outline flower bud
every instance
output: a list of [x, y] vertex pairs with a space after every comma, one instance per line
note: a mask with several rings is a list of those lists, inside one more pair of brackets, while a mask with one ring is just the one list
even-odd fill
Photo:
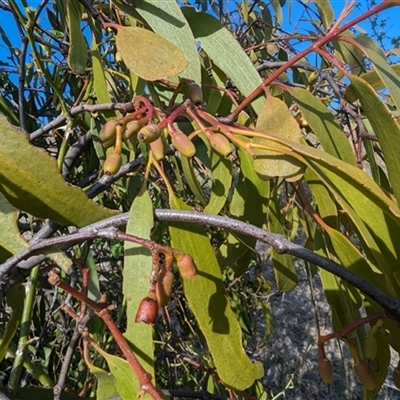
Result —
[[203, 102], [203, 95], [201, 86], [193, 82], [193, 83], [190, 84], [188, 93], [189, 95], [189, 99], [197, 106], [201, 106]]
[[175, 132], [177, 133], [173, 134], [171, 140], [174, 147], [183, 155], [189, 158], [191, 158], [196, 153], [196, 149], [194, 145], [190, 139], [182, 132]]
[[116, 129], [116, 125], [117, 121], [115, 120], [110, 120], [105, 123], [102, 127], [98, 135], [99, 140], [103, 143], [108, 142], [111, 140], [115, 141]]
[[138, 140], [144, 142], [148, 144], [158, 139], [161, 135], [161, 130], [159, 126], [155, 124], [149, 124], [140, 129], [139, 133], [138, 134]]
[[136, 323], [143, 322], [150, 325], [154, 325], [158, 314], [158, 304], [157, 300], [153, 298], [148, 296], [143, 299], [140, 303], [136, 314], [135, 321]]
[[122, 158], [120, 154], [116, 153], [111, 153], [107, 158], [104, 163], [103, 169], [104, 169], [105, 174], [109, 175], [113, 175], [117, 173], [119, 170], [121, 166], [122, 162]]
[[130, 121], [126, 124], [125, 129], [122, 136], [122, 140], [125, 141], [131, 138], [131, 137], [139, 132], [141, 128], [141, 125], [135, 120], [131, 120], [133, 121]]
[[375, 389], [376, 387], [376, 379], [374, 374], [368, 365], [365, 360], [361, 360], [356, 364], [354, 366], [354, 370], [360, 381], [367, 389], [371, 391]]
[[217, 152], [225, 157], [227, 157], [232, 153], [232, 149], [231, 144], [227, 138], [222, 134], [221, 134], [215, 133], [217, 134], [212, 134], [209, 139], [210, 144], [213, 149]]
[[319, 373], [322, 379], [325, 384], [331, 384], [333, 376], [333, 369], [331, 361], [327, 358], [325, 357], [323, 358], [318, 358], [318, 367]]
[[193, 259], [189, 254], [183, 253], [179, 251], [174, 251], [174, 257], [181, 276], [184, 279], [189, 279], [195, 276], [197, 272], [197, 269]]
[[366, 336], [364, 342], [363, 349], [364, 347], [364, 354], [365, 358], [372, 360], [376, 359], [378, 347], [377, 340], [375, 337], [371, 336]]
[[156, 295], [158, 302], [159, 306], [162, 307], [167, 305], [171, 297], [173, 286], [174, 279], [174, 275], [171, 271], [167, 271], [161, 270], [157, 277], [156, 290]]
[[150, 148], [153, 154], [154, 158], [158, 161], [162, 160], [164, 158], [165, 154], [165, 150], [164, 139], [161, 137], [156, 140], [150, 143]]

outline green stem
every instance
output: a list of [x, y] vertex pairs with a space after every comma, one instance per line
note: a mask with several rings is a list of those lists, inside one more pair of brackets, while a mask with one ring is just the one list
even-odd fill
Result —
[[10, 374], [8, 384], [8, 388], [12, 394], [12, 398], [15, 398], [17, 390], [18, 389], [26, 354], [28, 346], [30, 331], [30, 327], [32, 319], [32, 315], [39, 273], [39, 264], [32, 269], [30, 276], [30, 283], [25, 300], [23, 313], [21, 323], [20, 336], [17, 349], [16, 354]]

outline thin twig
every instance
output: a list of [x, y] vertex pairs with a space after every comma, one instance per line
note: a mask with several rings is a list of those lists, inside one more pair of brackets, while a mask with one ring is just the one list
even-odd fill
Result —
[[62, 114], [52, 121], [44, 126], [38, 129], [30, 134], [30, 140], [33, 140], [66, 123], [67, 118], [73, 117], [83, 112], [87, 112], [94, 113], [103, 111], [114, 110], [118, 110], [122, 112], [129, 112], [133, 111], [133, 106], [131, 102], [126, 103], [118, 103], [90, 104], [82, 104], [78, 106], [71, 108], [69, 112], [69, 116]]

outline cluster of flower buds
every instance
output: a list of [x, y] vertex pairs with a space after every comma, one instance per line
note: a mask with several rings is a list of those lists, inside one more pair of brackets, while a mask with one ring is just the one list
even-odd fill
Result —
[[[135, 318], [135, 322], [143, 322], [150, 325], [154, 325], [157, 318], [159, 308], [167, 305], [170, 300], [172, 294], [174, 279], [174, 274], [170, 268], [161, 268], [160, 271], [156, 271], [156, 279], [154, 283], [150, 282], [150, 289], [148, 294], [140, 303]], [[197, 269], [193, 259], [190, 255], [174, 249], [172, 254], [178, 268], [179, 272], [183, 279], [191, 279], [196, 275]]]

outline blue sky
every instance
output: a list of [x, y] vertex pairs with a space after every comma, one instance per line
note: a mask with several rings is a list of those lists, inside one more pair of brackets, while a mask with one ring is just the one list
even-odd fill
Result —
[[[0, 24], [9, 37], [13, 44], [18, 48], [20, 48], [20, 41], [14, 20], [10, 14], [10, 13], [0, 10]], [[400, 36], [400, 6], [398, 6], [381, 13], [381, 18], [388, 18], [387, 27], [389, 36]], [[292, 31], [294, 24], [297, 24], [298, 20], [301, 16], [303, 8], [297, 1], [292, 0], [293, 7], [291, 19], [292, 19], [292, 26], [289, 23], [288, 9], [286, 5], [283, 10], [284, 27], [288, 32]], [[338, 17], [345, 4], [345, 0], [330, 0], [335, 12], [335, 17]], [[0, 61], [5, 61], [5, 59], [9, 54], [6, 47], [0, 39]], [[240, 1], [224, 0], [224, 7], [233, 6]], [[36, 8], [40, 4], [40, 0], [27, 0], [28, 4]], [[365, 10], [369, 2], [365, 0], [356, 0], [359, 5]], [[350, 18], [356, 17], [361, 12], [356, 8], [350, 16]], [[360, 25], [362, 29], [368, 30], [370, 26], [368, 22], [365, 22]], [[22, 0], [16, 0], [17, 4], [22, 5]], [[47, 13], [43, 12], [40, 19], [45, 17]], [[306, 24], [303, 23], [299, 26], [306, 28]], [[312, 5], [311, 0], [308, 4]], [[316, 0], [319, 1], [327, 1], [325, 0]], [[251, 0], [247, 1], [251, 4]]]

